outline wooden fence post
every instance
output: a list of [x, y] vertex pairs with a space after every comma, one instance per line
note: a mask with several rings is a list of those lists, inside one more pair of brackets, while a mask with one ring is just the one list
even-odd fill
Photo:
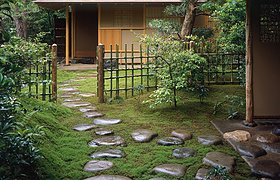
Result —
[[52, 100], [56, 102], [57, 100], [57, 44], [53, 44], [52, 47]]
[[104, 97], [104, 61], [103, 63], [104, 59], [104, 46], [103, 44], [99, 44], [98, 47], [98, 101], [99, 103], [103, 103], [105, 102]]

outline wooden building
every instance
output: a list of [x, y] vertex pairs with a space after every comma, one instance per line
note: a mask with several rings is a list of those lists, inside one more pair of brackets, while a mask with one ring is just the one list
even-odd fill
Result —
[[[88, 57], [95, 58], [96, 54], [96, 48], [99, 43], [104, 44], [106, 49], [108, 49], [112, 43], [112, 45], [118, 44], [120, 49], [123, 50], [125, 44], [134, 44], [135, 49], [139, 48], [139, 42], [137, 38], [137, 34], [150, 34], [154, 31], [147, 26], [152, 19], [169, 19], [180, 22], [183, 19], [179, 17], [166, 17], [163, 12], [166, 5], [173, 3], [180, 3], [182, 0], [37, 0], [36, 3], [41, 6], [52, 9], [66, 9], [66, 38], [64, 38], [65, 44], [66, 64], [69, 64], [69, 58], [75, 59]], [[201, 16], [196, 19], [195, 27], [206, 27], [208, 24], [208, 16]]]

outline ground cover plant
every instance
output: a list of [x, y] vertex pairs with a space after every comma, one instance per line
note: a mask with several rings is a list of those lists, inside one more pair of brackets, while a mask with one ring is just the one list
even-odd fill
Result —
[[[45, 127], [46, 136], [39, 146], [44, 157], [41, 161], [41, 173], [45, 179], [81, 179], [99, 174], [115, 174], [124, 175], [137, 180], [145, 180], [154, 177], [164, 177], [168, 179], [172, 179], [172, 177], [154, 173], [152, 169], [156, 166], [162, 163], [174, 163], [183, 164], [188, 167], [187, 172], [182, 179], [194, 179], [195, 173], [200, 167], [204, 167], [202, 160], [206, 153], [212, 151], [220, 151], [236, 157], [237, 161], [236, 170], [231, 175], [233, 179], [255, 179], [250, 174], [250, 169], [237, 153], [228, 145], [210, 146], [203, 146], [197, 142], [197, 136], [201, 135], [210, 134], [219, 135], [210, 122], [212, 120], [225, 118], [227, 114], [224, 108], [218, 113], [213, 116], [213, 106], [227, 94], [244, 95], [244, 89], [238, 86], [209, 86], [210, 91], [209, 95], [202, 104], [197, 98], [190, 93], [179, 91], [183, 98], [176, 109], [167, 105], [160, 105], [155, 109], [151, 109], [139, 101], [139, 96], [133, 97], [121, 102], [114, 101], [110, 103], [98, 104], [96, 97], [87, 98], [86, 100], [96, 105], [99, 111], [105, 113], [105, 117], [118, 118], [122, 119], [123, 123], [113, 126], [116, 135], [122, 136], [127, 142], [127, 147], [116, 147], [123, 150], [127, 155], [125, 158], [117, 159], [109, 159], [114, 163], [114, 167], [101, 173], [90, 173], [82, 171], [84, 164], [91, 159], [89, 155], [93, 152], [107, 147], [98, 147], [94, 148], [88, 147], [87, 142], [97, 137], [92, 131], [84, 132], [78, 132], [71, 130], [74, 125], [82, 123], [92, 123], [92, 119], [83, 118], [80, 112], [59, 106], [62, 100], [57, 104], [30, 99], [25, 99], [25, 106], [29, 109], [35, 108], [39, 111], [31, 117], [30, 123], [34, 125], [39, 124]], [[194, 133], [194, 138], [179, 147], [189, 147], [195, 149], [197, 152], [196, 156], [185, 159], [177, 159], [172, 157], [173, 146], [160, 146], [156, 144], [156, 139], [149, 143], [136, 143], [131, 139], [130, 134], [132, 131], [139, 128], [147, 128], [156, 131], [161, 138], [170, 135], [171, 131], [178, 128], [186, 130]], [[81, 92], [95, 92], [96, 84], [96, 78], [87, 78], [86, 80], [73, 82]], [[59, 71], [58, 75], [60, 83], [83, 76], [94, 73], [93, 71], [79, 71], [71, 72]], [[150, 93], [145, 93], [140, 96], [141, 100], [147, 99]]]

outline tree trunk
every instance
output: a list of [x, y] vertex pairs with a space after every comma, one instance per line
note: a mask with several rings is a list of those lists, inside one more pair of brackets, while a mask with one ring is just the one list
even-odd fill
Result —
[[187, 36], [191, 35], [195, 20], [196, 14], [196, 1], [194, 0], [190, 0], [188, 4], [188, 5], [185, 16], [181, 31], [180, 35], [182, 39], [186, 40], [186, 36]]
[[[17, 6], [16, 5], [15, 9], [14, 24], [15, 22], [16, 32], [17, 36], [18, 36], [25, 39], [27, 38], [27, 19], [26, 21], [27, 14], [26, 10], [22, 10]], [[24, 4], [24, 8], [25, 7], [27, 2], [25, 1], [27, 0], [20, 0], [23, 2], [19, 2]]]

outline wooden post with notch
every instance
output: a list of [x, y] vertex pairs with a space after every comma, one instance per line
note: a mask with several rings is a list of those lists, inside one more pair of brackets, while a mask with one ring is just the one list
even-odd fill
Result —
[[53, 44], [52, 47], [52, 55], [51, 53], [52, 57], [52, 101], [55, 101], [56, 103], [57, 99], [57, 44]]
[[103, 44], [99, 44], [98, 47], [98, 101], [99, 103], [103, 103], [105, 102], [104, 97], [104, 46]]

